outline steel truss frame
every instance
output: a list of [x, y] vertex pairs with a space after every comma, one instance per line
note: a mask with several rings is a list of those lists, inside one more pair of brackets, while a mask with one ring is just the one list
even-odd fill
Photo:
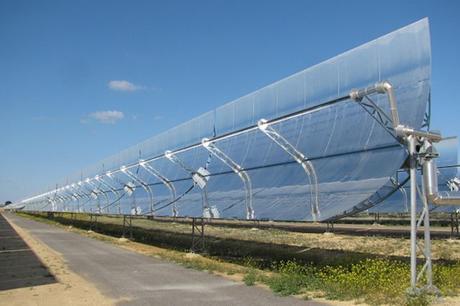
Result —
[[[437, 173], [433, 173], [436, 168], [435, 163], [432, 159], [438, 157], [431, 150], [425, 148], [432, 148], [432, 143], [441, 141], [441, 135], [429, 132], [416, 130], [400, 124], [399, 119], [395, 96], [391, 84], [387, 82], [382, 82], [362, 90], [355, 90], [350, 93], [350, 97], [358, 103], [388, 132], [407, 148], [409, 155], [410, 202], [410, 215], [411, 219], [410, 242], [410, 286], [407, 293], [414, 295], [418, 295], [423, 291], [435, 294], [439, 294], [439, 290], [433, 285], [433, 279], [431, 245], [430, 225], [428, 199], [429, 195], [436, 197], [437, 188], [428, 194], [425, 190], [432, 191], [431, 186], [426, 186], [428, 181], [430, 185], [435, 182], [437, 187]], [[373, 102], [369, 96], [376, 93], [386, 93], [390, 104], [391, 118], [380, 108]], [[417, 274], [417, 250], [420, 250], [424, 257], [424, 263], [420, 271]], [[423, 165], [422, 177], [423, 189], [422, 191], [417, 182], [417, 170], [419, 165]], [[423, 226], [424, 235], [423, 245], [420, 245], [417, 236], [417, 231]], [[419, 197], [423, 203], [423, 210], [417, 219], [417, 197]], [[426, 277], [426, 283], [420, 287], [418, 285], [424, 274]], [[363, 103], [364, 98], [369, 103]], [[457, 203], [460, 204], [460, 198]], [[456, 200], [452, 198], [449, 200]]]

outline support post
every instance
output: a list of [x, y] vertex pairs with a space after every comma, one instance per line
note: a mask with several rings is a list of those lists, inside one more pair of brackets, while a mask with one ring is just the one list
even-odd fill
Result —
[[226, 154], [222, 151], [213, 143], [207, 138], [203, 138], [202, 143], [203, 147], [207, 149], [212, 155], [216, 157], [220, 160], [226, 165], [232, 169], [232, 171], [238, 175], [242, 181], [244, 185], [246, 194], [245, 200], [246, 206], [246, 219], [251, 220], [255, 218], [254, 210], [252, 203], [252, 185], [250, 177], [248, 173], [238, 164], [234, 161]]
[[129, 231], [129, 239], [131, 240], [133, 239], [132, 224], [132, 215], [123, 215], [122, 233], [122, 238], [126, 238], [126, 227], [128, 227]]
[[416, 146], [416, 140], [414, 136], [411, 135], [407, 137], [409, 150], [410, 164], [410, 214], [410, 222], [411, 226], [410, 239], [410, 266], [411, 270], [410, 275], [410, 287], [413, 293], [415, 293], [417, 288], [417, 272], [416, 268], [417, 260], [417, 229], [416, 206], [416, 200], [417, 194], [416, 190], [417, 186], [417, 182], [416, 171], [417, 167]]
[[[192, 218], [192, 241], [191, 252], [194, 253], [200, 253], [204, 252], [206, 247], [205, 240], [205, 220], [202, 216], [201, 218]], [[199, 221], [196, 220], [198, 219]]]

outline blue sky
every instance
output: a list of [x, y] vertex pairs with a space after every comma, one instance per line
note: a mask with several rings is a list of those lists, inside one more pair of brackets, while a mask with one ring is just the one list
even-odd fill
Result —
[[460, 88], [460, 1], [191, 1], [0, 1], [0, 119], [2, 123], [0, 134], [0, 202], [18, 199], [49, 188], [69, 174], [184, 121], [261, 87], [426, 16], [430, 17], [433, 57], [432, 101], [433, 107], [432, 127], [442, 130], [444, 135], [459, 135]]

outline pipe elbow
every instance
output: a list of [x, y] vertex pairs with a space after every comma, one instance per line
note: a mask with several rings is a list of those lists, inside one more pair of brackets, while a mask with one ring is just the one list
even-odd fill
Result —
[[375, 84], [375, 88], [377, 92], [382, 94], [384, 93], [388, 93], [392, 91], [393, 87], [389, 81], [383, 81]]
[[388, 92], [389, 91], [393, 89], [393, 88], [392, 84], [388, 81], [384, 81], [383, 84], [384, 89]]

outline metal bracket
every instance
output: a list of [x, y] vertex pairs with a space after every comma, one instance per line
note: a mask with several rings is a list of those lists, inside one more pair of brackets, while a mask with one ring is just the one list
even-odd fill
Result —
[[172, 203], [172, 209], [173, 217], [177, 217], [178, 216], [178, 212], [177, 207], [175, 202], [176, 198], [176, 190], [174, 184], [168, 179], [162, 175], [159, 171], [154, 168], [144, 160], [140, 160], [139, 165], [144, 169], [151, 175], [153, 176], [162, 182], [168, 189], [170, 193]]
[[246, 194], [245, 200], [246, 204], [246, 219], [250, 220], [255, 218], [255, 215], [252, 203], [252, 185], [250, 177], [246, 171], [238, 164], [231, 159], [231, 158], [218, 148], [216, 147], [215, 143], [211, 142], [208, 138], [203, 138], [202, 143], [203, 147], [229, 167], [231, 168], [233, 172], [237, 174], [243, 182], [245, 188]]
[[150, 213], [153, 217], [154, 213], [154, 203], [153, 192], [149, 185], [146, 183], [141, 179], [131, 172], [124, 166], [123, 166], [120, 168], [121, 172], [122, 172], [135, 181], [138, 182], [147, 193], [149, 197], [150, 201]]
[[[194, 184], [198, 184], [201, 190], [202, 198], [202, 207], [203, 213], [204, 215], [205, 211], [209, 212], [209, 213], [212, 219], [214, 216], [212, 211], [209, 207], [207, 189], [207, 185], [206, 183], [209, 178], [204, 176], [199, 172], [194, 170], [188, 166], [178, 157], [173, 153], [170, 151], [166, 151], [164, 154], [165, 157], [173, 163], [177, 165], [190, 174], [191, 177], [193, 181], [194, 179]], [[194, 177], [198, 177], [199, 178], [204, 182], [200, 185], [195, 181]]]
[[308, 177], [310, 181], [310, 199], [311, 209], [313, 221], [317, 221], [320, 215], [318, 195], [318, 182], [316, 172], [312, 163], [299, 151], [287, 140], [278, 133], [275, 129], [271, 127], [267, 120], [261, 118], [258, 122], [259, 129], [279, 146], [288, 154], [293, 157], [296, 162], [301, 165]]

